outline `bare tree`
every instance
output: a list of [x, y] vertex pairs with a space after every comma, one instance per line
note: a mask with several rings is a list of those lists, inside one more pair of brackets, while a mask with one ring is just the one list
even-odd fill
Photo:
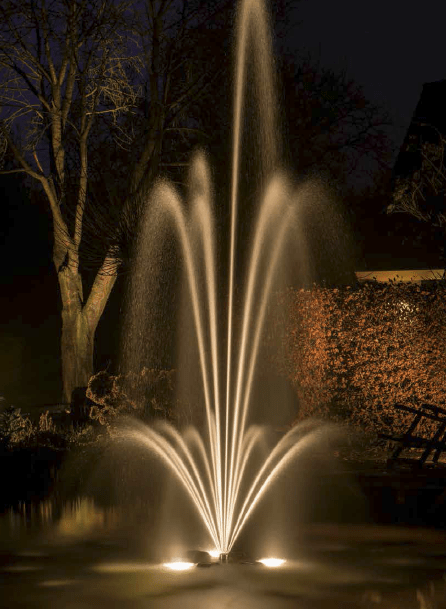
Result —
[[22, 172], [40, 184], [50, 207], [53, 221], [53, 259], [58, 279], [62, 303], [62, 325], [61, 348], [64, 401], [70, 401], [73, 388], [86, 385], [93, 372], [93, 352], [95, 331], [114, 284], [120, 261], [117, 243], [111, 240], [98, 264], [93, 281], [88, 281], [81, 263], [81, 250], [86, 240], [86, 219], [91, 196], [91, 181], [102, 172], [96, 154], [99, 142], [124, 151], [129, 164], [124, 188], [117, 188], [128, 216], [131, 201], [149, 186], [159, 171], [164, 139], [169, 130], [193, 132], [195, 124], [180, 125], [180, 119], [186, 120], [189, 107], [205, 89], [205, 80], [199, 72], [199, 66], [188, 65], [186, 52], [191, 48], [189, 34], [218, 16], [218, 10], [229, 2], [146, 0], [142, 3], [123, 0], [5, 0], [0, 6], [0, 151], [11, 149], [17, 165], [16, 169], [4, 169], [3, 173]]
[[[132, 57], [128, 50], [128, 40], [124, 33], [125, 3], [102, 0], [12, 0], [2, 4], [0, 11], [0, 62], [2, 81], [0, 92], [1, 116], [1, 132], [4, 142], [13, 152], [19, 168], [10, 171], [23, 172], [40, 183], [50, 206], [53, 222], [53, 259], [58, 278], [62, 305], [62, 328], [61, 347], [64, 399], [69, 402], [74, 387], [86, 385], [92, 372], [94, 337], [96, 328], [116, 278], [114, 252], [109, 252], [105, 257], [88, 296], [84, 296], [83, 276], [79, 264], [79, 252], [83, 231], [83, 220], [87, 200], [89, 138], [94, 121], [100, 113], [109, 114], [112, 119], [135, 103], [137, 94], [130, 80], [129, 71], [140, 66], [139, 57]], [[77, 152], [77, 170], [74, 176], [68, 165], [67, 152], [68, 142]], [[25, 133], [23, 138], [17, 137], [20, 132]]]
[[390, 139], [388, 130], [392, 123], [389, 113], [367, 98], [362, 88], [343, 71], [338, 71], [321, 66], [318, 62], [306, 56], [298, 63], [290, 56], [284, 58], [282, 71], [283, 91], [283, 102], [287, 123], [287, 135], [289, 148], [299, 172], [327, 172], [332, 176], [355, 176], [356, 182], [359, 176], [372, 175], [378, 170], [389, 167], [391, 155]]
[[426, 222], [435, 227], [446, 228], [446, 166], [445, 161], [446, 139], [441, 133], [437, 132], [437, 141], [425, 141], [419, 143], [417, 158], [417, 162], [407, 174], [395, 177], [395, 182], [392, 201], [387, 208], [387, 213], [406, 213], [421, 221]]

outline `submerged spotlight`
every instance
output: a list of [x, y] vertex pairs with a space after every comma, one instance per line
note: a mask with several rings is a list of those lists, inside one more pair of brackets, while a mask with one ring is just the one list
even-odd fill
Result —
[[272, 567], [272, 568], [281, 566], [282, 565], [286, 562], [285, 559], [273, 558], [265, 558], [258, 561], [268, 567]]
[[212, 549], [214, 550], [208, 550], [207, 553], [213, 558], [219, 558], [220, 554], [220, 551], [216, 549]]
[[168, 569], [178, 571], [184, 571], [190, 569], [195, 566], [195, 563], [189, 562], [176, 561], [174, 562], [168, 563], [164, 563], [163, 566]]

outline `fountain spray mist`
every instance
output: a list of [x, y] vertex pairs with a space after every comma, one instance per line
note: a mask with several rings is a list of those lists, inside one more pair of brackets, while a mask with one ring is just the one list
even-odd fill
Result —
[[[279, 473], [322, 432], [313, 422], [296, 427], [284, 435], [267, 457], [259, 459], [266, 435], [266, 429], [252, 423], [253, 389], [268, 309], [271, 304], [287, 245], [292, 237], [296, 208], [299, 204], [299, 192], [294, 192], [289, 179], [278, 165], [277, 126], [270, 30], [264, 4], [259, 0], [241, 0], [237, 16], [236, 71], [235, 80], [230, 239], [228, 269], [229, 282], [225, 299], [217, 294], [217, 245], [209, 165], [204, 153], [197, 153], [192, 160], [189, 178], [189, 205], [185, 205], [173, 185], [165, 180], [159, 180], [150, 194], [141, 224], [131, 286], [130, 305], [125, 328], [125, 370], [138, 371], [145, 366], [147, 318], [150, 313], [147, 296], [153, 289], [145, 277], [153, 277], [148, 268], [164, 263], [155, 246], [161, 246], [168, 226], [175, 233], [183, 263], [193, 330], [193, 344], [182, 345], [191, 353], [197, 349], [200, 385], [188, 399], [204, 405], [205, 428], [191, 427], [181, 431], [166, 423], [153, 427], [138, 427], [126, 432], [133, 442], [139, 443], [161, 459], [180, 482], [193, 503], [217, 550], [224, 555], [230, 551], [253, 510]], [[238, 260], [237, 236], [240, 170], [244, 137], [242, 125], [246, 100], [246, 73], [248, 55], [253, 57], [256, 107], [261, 127], [258, 135], [261, 154], [259, 182], [262, 190], [244, 269], [244, 287], [236, 321], [234, 298]], [[222, 341], [219, 321], [224, 317], [227, 339]]]

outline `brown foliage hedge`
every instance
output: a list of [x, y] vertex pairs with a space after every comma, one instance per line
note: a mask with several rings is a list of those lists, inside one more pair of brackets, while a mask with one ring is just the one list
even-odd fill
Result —
[[[400, 433], [405, 430], [411, 415], [404, 415], [392, 409], [395, 403], [415, 404], [425, 402], [445, 407], [446, 397], [446, 283], [439, 282], [430, 286], [402, 283], [381, 284], [370, 282], [353, 287], [331, 288], [315, 287], [310, 290], [290, 290], [287, 294], [290, 315], [287, 336], [287, 357], [283, 365], [296, 390], [300, 404], [299, 420], [311, 416], [347, 422], [373, 433], [382, 431]], [[423, 425], [426, 431], [432, 430], [427, 422]]]

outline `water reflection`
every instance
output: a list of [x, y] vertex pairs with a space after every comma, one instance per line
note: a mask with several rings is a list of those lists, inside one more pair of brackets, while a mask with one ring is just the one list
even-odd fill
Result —
[[97, 506], [91, 498], [84, 497], [77, 500], [64, 506], [60, 520], [58, 521], [56, 529], [58, 534], [64, 537], [82, 537], [111, 532], [119, 522], [120, 518], [120, 514], [116, 508], [109, 508], [105, 509]]
[[99, 507], [91, 497], [79, 497], [72, 501], [60, 502], [53, 499], [47, 499], [39, 503], [33, 504], [23, 502], [14, 507], [9, 507], [0, 517], [0, 535], [2, 540], [13, 539], [18, 539], [29, 534], [41, 533], [48, 536], [56, 536], [62, 539], [96, 537], [111, 533], [123, 519], [123, 513], [116, 507]]

